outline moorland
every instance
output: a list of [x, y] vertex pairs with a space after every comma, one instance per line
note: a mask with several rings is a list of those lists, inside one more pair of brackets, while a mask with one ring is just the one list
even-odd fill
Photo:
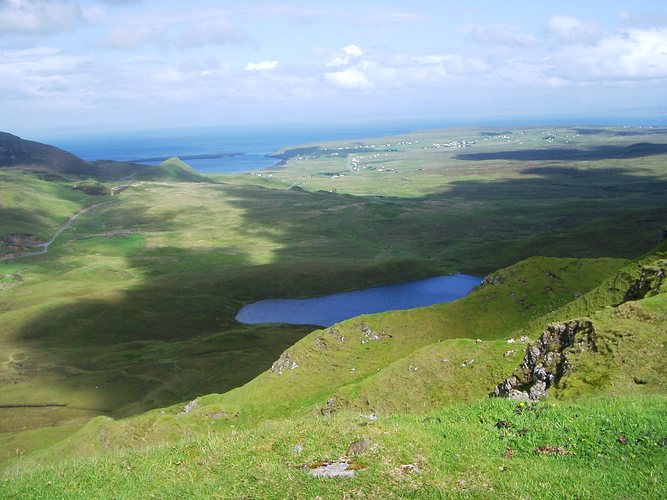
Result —
[[[0, 169], [0, 459], [6, 472], [2, 485], [9, 495], [140, 496], [146, 487], [160, 496], [303, 496], [352, 494], [437, 496], [458, 493], [539, 496], [665, 493], [665, 333], [667, 329], [667, 301], [662, 282], [667, 249], [661, 240], [667, 205], [667, 129], [602, 127], [540, 128], [505, 130], [438, 130], [393, 137], [302, 146], [277, 152], [281, 165], [251, 173], [201, 176], [175, 158], [146, 172], [133, 165], [104, 163], [102, 173], [86, 168], [74, 173], [28, 162]], [[308, 297], [457, 272], [488, 276], [483, 285], [464, 299], [432, 307], [362, 316], [323, 330], [308, 326], [239, 324], [234, 318], [241, 306], [267, 297]], [[586, 317], [593, 326], [580, 350], [569, 354], [573, 370], [555, 384], [545, 402], [518, 403], [487, 395], [520, 365], [527, 342], [536, 342], [549, 323]], [[356, 476], [344, 483], [317, 479], [308, 474], [308, 465], [355, 456]], [[41, 255], [27, 256], [36, 243], [48, 241], [71, 217], [87, 207]], [[359, 454], [347, 446], [360, 440], [369, 443]], [[106, 189], [80, 188], [84, 182]]]

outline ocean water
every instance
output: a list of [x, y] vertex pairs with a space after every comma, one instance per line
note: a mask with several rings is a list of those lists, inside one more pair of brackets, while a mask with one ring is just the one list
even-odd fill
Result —
[[[231, 155], [218, 158], [190, 159], [183, 160], [201, 173], [227, 173], [252, 171], [275, 165], [280, 160], [265, 156], [283, 148], [336, 140], [359, 139], [400, 134], [412, 131], [446, 127], [443, 122], [402, 122], [398, 123], [380, 123], [345, 125], [244, 125], [232, 127], [210, 127], [99, 133], [84, 133], [43, 137], [36, 139], [69, 151], [86, 160], [102, 160], [133, 161], [176, 156], [215, 155]], [[139, 161], [152, 166], [160, 161]]]
[[245, 324], [276, 323], [316, 325], [327, 327], [339, 322], [359, 315], [414, 308], [452, 301], [467, 295], [473, 287], [480, 284], [481, 277], [461, 274], [430, 278], [422, 280], [335, 294], [307, 299], [266, 299], [245, 306], [237, 313], [236, 320]]
[[[230, 155], [218, 158], [189, 159], [183, 160], [202, 173], [222, 173], [245, 172], [262, 169], [276, 164], [279, 160], [265, 156], [280, 149], [337, 140], [350, 140], [389, 136], [424, 130], [457, 127], [492, 127], [578, 125], [618, 125], [645, 126], [665, 124], [665, 116], [628, 116], [612, 118], [578, 117], [517, 117], [513, 119], [479, 120], [472, 118], [359, 122], [352, 124], [299, 124], [245, 125], [114, 132], [60, 132], [40, 134], [32, 138], [67, 150], [86, 160], [101, 160], [132, 161], [176, 156], [209, 155]], [[152, 165], [159, 161], [140, 161]]]

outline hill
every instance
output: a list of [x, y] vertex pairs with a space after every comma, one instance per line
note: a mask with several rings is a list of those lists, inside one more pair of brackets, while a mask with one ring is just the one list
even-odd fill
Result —
[[138, 180], [153, 180], [168, 181], [191, 182], [212, 182], [209, 178], [197, 173], [194, 169], [177, 157], [173, 157], [166, 160], [158, 165], [150, 167], [146, 167], [140, 171], [136, 172], [133, 177]]
[[0, 167], [9, 167], [44, 171], [59, 174], [94, 176], [99, 174], [99, 169], [92, 164], [70, 153], [56, 147], [29, 140], [25, 140], [17, 136], [4, 132], [0, 132]]
[[[438, 497], [468, 494], [474, 497], [665, 496], [665, 337], [667, 317], [664, 282], [667, 242], [652, 251], [664, 226], [666, 173], [663, 149], [645, 147], [645, 130], [579, 135], [568, 129], [511, 132], [437, 131], [364, 144], [327, 145], [287, 160], [279, 169], [217, 177], [224, 183], [130, 181], [104, 200], [72, 189], [72, 179], [12, 169], [0, 172], [0, 207], [10, 207], [0, 229], [21, 238], [23, 231], [49, 235], [74, 213], [92, 207], [58, 235], [48, 254], [0, 262], [0, 489], [8, 497], [217, 497]], [[305, 326], [238, 324], [233, 318], [242, 305], [267, 297], [302, 298], [460, 271], [487, 277], [479, 288], [461, 301], [426, 308], [357, 317], [325, 329]], [[312, 476], [328, 464], [353, 477], [343, 481]], [[153, 171], [166, 178], [189, 173], [177, 163]], [[577, 151], [576, 157], [557, 162], [560, 147]], [[461, 148], [487, 155], [473, 160], [461, 155]], [[525, 399], [488, 398], [495, 392]], [[548, 398], [529, 400], [547, 390]]]
[[[558, 497], [572, 491], [592, 496], [615, 494], [661, 497], [665, 492], [664, 448], [667, 440], [664, 344], [667, 340], [667, 242], [645, 257], [627, 265], [595, 288], [548, 314], [586, 313], [587, 329], [576, 332], [561, 352], [569, 367], [556, 378], [547, 401], [518, 402], [502, 398], [488, 399], [488, 394], [521, 362], [524, 346], [527, 358], [551, 330], [572, 322], [567, 315], [549, 326], [536, 316], [545, 283], [563, 279], [555, 293], [564, 298], [575, 283], [580, 289], [603, 267], [614, 263], [534, 258], [497, 273], [469, 297], [450, 304], [404, 312], [386, 313], [349, 320], [331, 328], [313, 332], [283, 354], [273, 367], [250, 384], [223, 395], [211, 395], [180, 405], [117, 422], [101, 416], [73, 435], [33, 456], [48, 467], [34, 468], [29, 459], [3, 482], [7, 493], [22, 496], [29, 491], [47, 495], [99, 493], [136, 498], [147, 489], [159, 495], [212, 496], [261, 495], [295, 496], [363, 494], [367, 496], [437, 496], [443, 494]], [[314, 472], [337, 464], [351, 479], [344, 481], [312, 477]], [[545, 333], [532, 329], [530, 339], [515, 339], [528, 325], [542, 323]], [[22, 437], [48, 444], [48, 433], [35, 431]], [[437, 318], [431, 334], [424, 328]], [[459, 335], [479, 335], [481, 339], [463, 338]]]
[[88, 162], [68, 152], [53, 146], [23, 139], [17, 136], [0, 131], [0, 168], [12, 168], [45, 172], [50, 174], [83, 177], [91, 177], [101, 180], [120, 180], [134, 178], [144, 180], [152, 180], [186, 182], [210, 182], [209, 179], [199, 174], [188, 165], [177, 158], [171, 158], [156, 166], [150, 167], [138, 163], [103, 160]]

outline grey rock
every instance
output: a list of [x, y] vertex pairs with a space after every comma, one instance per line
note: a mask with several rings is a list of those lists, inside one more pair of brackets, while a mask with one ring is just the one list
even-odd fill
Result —
[[337, 462], [326, 463], [317, 467], [309, 469], [309, 474], [316, 477], [329, 478], [349, 478], [354, 477], [356, 470], [351, 468], [350, 469], [351, 463], [344, 461], [335, 461]]
[[295, 361], [291, 359], [290, 355], [287, 351], [281, 354], [278, 360], [273, 363], [271, 367], [271, 372], [279, 375], [283, 375], [283, 371], [296, 369], [299, 365]]
[[198, 404], [198, 403], [197, 399], [194, 400], [186, 404], [181, 412], [177, 414], [177, 416], [181, 416], [185, 415], [189, 413], [196, 408], [197, 408]]
[[513, 401], [525, 402], [530, 401], [530, 395], [526, 392], [521, 391], [514, 389], [512, 389], [508, 391], [507, 395], [508, 399], [515, 400]]
[[658, 294], [662, 283], [667, 273], [667, 266], [664, 266], [664, 262], [660, 262], [658, 266], [649, 266], [642, 268], [641, 275], [628, 290], [625, 295], [624, 301], [633, 301], [656, 295]]
[[550, 324], [536, 343], [527, 346], [523, 361], [514, 374], [498, 384], [490, 395], [497, 397], [507, 397], [518, 401], [537, 400], [542, 399], [548, 395], [547, 389], [557, 384], [561, 377], [573, 369], [567, 358], [567, 349], [572, 348], [583, 349], [589, 347], [596, 350], [594, 339], [594, 327], [589, 319], [580, 319]]
[[538, 400], [542, 399], [548, 395], [546, 389], [547, 385], [545, 381], [538, 381], [531, 387], [529, 395], [530, 400]]

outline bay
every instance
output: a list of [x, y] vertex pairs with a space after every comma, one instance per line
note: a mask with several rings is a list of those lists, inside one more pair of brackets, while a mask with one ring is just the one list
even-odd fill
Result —
[[[184, 160], [200, 173], [227, 173], [248, 172], [276, 165], [280, 159], [266, 156], [285, 148], [338, 140], [351, 140], [402, 134], [413, 131], [445, 126], [443, 122], [409, 121], [400, 123], [384, 122], [346, 124], [272, 124], [181, 128], [175, 129], [80, 133], [73, 134], [44, 136], [36, 138], [70, 152], [88, 161], [100, 160], [133, 161], [151, 158], [162, 158], [205, 155], [217, 155], [221, 157]], [[158, 165], [161, 161], [141, 161], [148, 165]]]

